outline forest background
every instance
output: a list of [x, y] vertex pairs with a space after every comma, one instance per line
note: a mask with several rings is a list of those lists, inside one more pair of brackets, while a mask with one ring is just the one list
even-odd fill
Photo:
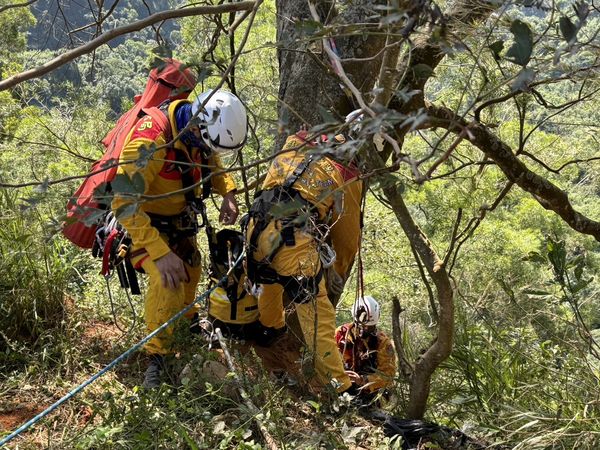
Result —
[[[195, 67], [202, 79], [196, 93], [217, 85], [233, 59], [236, 64], [224, 81], [249, 106], [252, 136], [240, 159], [228, 161], [234, 168], [267, 158], [304, 121], [317, 133], [342, 130], [344, 114], [359, 106], [371, 106], [357, 148], [370, 174], [362, 243], [365, 291], [383, 304], [382, 328], [395, 336], [401, 362], [388, 409], [398, 417], [420, 417], [464, 430], [493, 446], [513, 448], [597, 448], [600, 444], [599, 333], [600, 198], [599, 104], [600, 13], [593, 3], [562, 1], [319, 2], [312, 12], [307, 1], [257, 1], [251, 13], [193, 16], [162, 22], [116, 38], [49, 72], [6, 88], [2, 83], [106, 32], [161, 11], [182, 9], [183, 1], [126, 0], [90, 3], [42, 0], [19, 3], [0, 0], [0, 343], [0, 427], [9, 432], [94, 373], [144, 335], [141, 299], [129, 299], [113, 285], [114, 300], [109, 302], [97, 260], [71, 245], [59, 232], [68, 199], [101, 151], [100, 140], [145, 84], [148, 69], [161, 57], [172, 55]], [[150, 395], [137, 389], [143, 368], [138, 358], [131, 358], [16, 441], [18, 448], [260, 448], [264, 445], [248, 411], [229, 395], [230, 379], [217, 383], [201, 374], [180, 379], [177, 388]], [[377, 427], [323, 399], [303, 396], [260, 371], [252, 355], [239, 356], [246, 385], [276, 441], [284, 448], [384, 448], [395, 445]], [[215, 358], [201, 344], [183, 333], [179, 338], [181, 366]], [[248, 188], [238, 197], [245, 210], [268, 161], [234, 173]], [[338, 322], [346, 321], [359, 284], [356, 264], [338, 306]], [[372, 143], [384, 133], [388, 138], [384, 152], [374, 151]]]

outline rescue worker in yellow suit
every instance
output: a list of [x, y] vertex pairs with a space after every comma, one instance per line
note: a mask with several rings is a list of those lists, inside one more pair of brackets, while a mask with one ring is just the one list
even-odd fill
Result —
[[[259, 284], [259, 319], [264, 328], [263, 337], [256, 342], [268, 345], [271, 340], [285, 331], [284, 290], [294, 302], [306, 345], [313, 355], [316, 373], [324, 385], [335, 379], [338, 392], [345, 392], [353, 385], [345, 371], [334, 339], [335, 327], [335, 309], [327, 295], [323, 261], [328, 262], [332, 255], [324, 240], [329, 240], [336, 255], [329, 278], [345, 279], [359, 246], [362, 187], [357, 168], [334, 157], [335, 147], [325, 156], [317, 147], [317, 142], [309, 142], [307, 132], [302, 131], [287, 138], [284, 148], [272, 161], [261, 190], [249, 212], [249, 221], [246, 235], [247, 245], [247, 271], [250, 281]], [[345, 139], [341, 134], [335, 138], [341, 144]]]
[[[213, 189], [223, 196], [219, 220], [225, 224], [233, 224], [239, 214], [235, 196], [236, 185], [229, 175], [219, 171], [221, 164], [218, 153], [224, 151], [236, 151], [244, 146], [247, 130], [247, 117], [245, 108], [236, 96], [228, 92], [220, 91], [203, 93], [192, 103], [186, 100], [178, 100], [161, 105], [163, 116], [162, 123], [156, 112], [141, 118], [126, 139], [120, 158], [120, 164], [117, 176], [126, 174], [134, 183], [141, 179], [144, 184], [144, 194], [155, 198], [139, 202], [133, 213], [119, 214], [132, 206], [133, 198], [116, 191], [112, 204], [116, 216], [132, 238], [130, 257], [134, 267], [142, 269], [148, 276], [148, 286], [145, 301], [144, 316], [148, 332], [153, 331], [194, 300], [201, 272], [200, 259], [195, 236], [198, 231], [196, 212], [203, 208], [202, 195]], [[151, 388], [159, 386], [161, 373], [164, 367], [164, 356], [171, 353], [173, 328], [169, 327], [149, 341], [144, 348], [151, 358], [142, 386]], [[171, 146], [165, 145], [187, 127]], [[193, 308], [186, 316], [191, 319], [196, 312]], [[152, 144], [159, 148], [153, 151]]]
[[358, 385], [360, 396], [370, 401], [377, 392], [387, 387], [392, 383], [396, 369], [396, 359], [393, 345], [388, 336], [377, 328], [380, 316], [380, 305], [371, 295], [357, 299], [352, 308], [353, 322], [345, 324], [337, 328], [335, 337], [339, 351], [342, 356], [346, 372], [357, 387]]

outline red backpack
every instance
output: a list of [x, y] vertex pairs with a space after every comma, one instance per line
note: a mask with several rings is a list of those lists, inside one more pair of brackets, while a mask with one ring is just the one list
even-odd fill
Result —
[[102, 218], [109, 205], [103, 204], [93, 196], [101, 186], [105, 186], [115, 178], [122, 149], [126, 139], [132, 129], [143, 114], [150, 115], [164, 130], [169, 126], [166, 117], [157, 107], [166, 100], [185, 99], [196, 84], [195, 78], [191, 71], [179, 61], [167, 58], [162, 66], [154, 69], [150, 72], [147, 84], [143, 94], [134, 99], [135, 105], [119, 118], [115, 126], [102, 141], [106, 150], [102, 158], [93, 164], [88, 175], [70, 199], [67, 205], [67, 218], [62, 230], [65, 237], [78, 246], [84, 248], [92, 248], [98, 223]]

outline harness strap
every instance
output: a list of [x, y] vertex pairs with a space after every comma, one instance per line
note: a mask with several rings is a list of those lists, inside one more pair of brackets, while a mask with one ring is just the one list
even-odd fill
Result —
[[305, 157], [301, 162], [295, 169], [291, 176], [286, 179], [282, 186], [284, 190], [289, 190], [302, 175], [313, 161], [313, 156], [312, 154]]
[[106, 277], [110, 271], [110, 263], [111, 251], [115, 238], [119, 235], [119, 231], [115, 227], [110, 233], [105, 242], [103, 253], [101, 274]]

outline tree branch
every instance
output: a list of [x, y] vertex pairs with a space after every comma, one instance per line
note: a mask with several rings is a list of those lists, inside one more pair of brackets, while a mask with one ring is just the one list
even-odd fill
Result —
[[1, 13], [9, 9], [22, 7], [26, 7], [36, 2], [38, 0], [29, 0], [29, 1], [22, 3], [11, 4], [0, 7], [0, 13]]
[[242, 1], [235, 3], [230, 3], [214, 6], [203, 6], [164, 11], [154, 14], [143, 19], [121, 27], [119, 27], [102, 34], [86, 44], [64, 53], [40, 66], [20, 73], [12, 76], [4, 80], [0, 81], [0, 91], [8, 89], [24, 81], [39, 77], [53, 70], [82, 55], [89, 53], [100, 46], [119, 36], [143, 29], [155, 23], [171, 19], [198, 15], [219, 14], [229, 12], [251, 10], [255, 5], [256, 1]]
[[592, 235], [596, 240], [600, 241], [600, 222], [588, 218], [574, 209], [569, 200], [568, 194], [545, 178], [531, 171], [513, 152], [510, 147], [496, 136], [485, 126], [475, 122], [468, 123], [464, 118], [457, 115], [451, 110], [445, 107], [429, 106], [427, 110], [431, 126], [438, 126], [449, 130], [457, 134], [462, 132], [463, 128], [468, 127], [471, 135], [466, 138], [497, 164], [508, 179], [516, 184], [524, 190], [532, 194], [544, 208], [555, 212], [572, 228], [580, 233]]

